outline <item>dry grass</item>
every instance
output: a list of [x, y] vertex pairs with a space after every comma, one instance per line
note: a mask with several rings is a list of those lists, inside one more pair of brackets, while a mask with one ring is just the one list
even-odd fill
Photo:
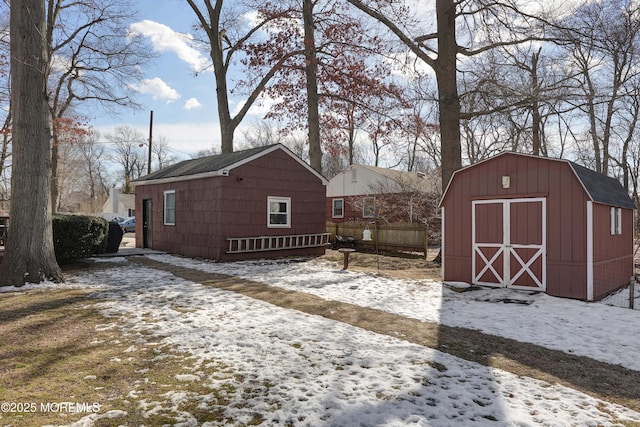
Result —
[[[0, 403], [15, 403], [14, 409], [20, 409], [19, 404], [28, 404], [29, 411], [0, 412], [0, 426], [38, 426], [52, 424], [67, 424], [83, 417], [88, 413], [75, 413], [65, 410], [54, 412], [43, 410], [42, 405], [63, 402], [99, 404], [99, 413], [115, 410], [126, 411], [127, 425], [159, 425], [176, 423], [176, 413], [185, 410], [198, 417], [200, 422], [211, 421], [223, 422], [222, 409], [226, 402], [221, 395], [199, 383], [178, 381], [176, 375], [197, 372], [203, 377], [223, 370], [222, 365], [195, 366], [179, 353], [166, 348], [160, 349], [152, 341], [140, 345], [123, 336], [118, 327], [103, 327], [114, 319], [106, 319], [88, 306], [92, 302], [84, 292], [76, 290], [48, 290], [0, 295], [0, 359], [3, 363], [0, 369]], [[161, 402], [163, 407], [171, 407], [170, 398], [165, 394], [170, 391], [185, 391], [194, 395], [211, 395], [207, 410], [194, 408], [193, 402], [175, 408], [175, 412], [147, 413], [156, 406], [152, 402]], [[100, 419], [100, 426], [122, 426], [122, 418]]]
[[[383, 276], [405, 279], [424, 279], [441, 280], [441, 267], [433, 262], [439, 251], [438, 249], [430, 249], [425, 260], [423, 253], [382, 253], [378, 254], [370, 252], [355, 252], [349, 255], [349, 270], [378, 273]], [[328, 261], [343, 265], [343, 254], [335, 250], [327, 250], [325, 254], [322, 258]]]

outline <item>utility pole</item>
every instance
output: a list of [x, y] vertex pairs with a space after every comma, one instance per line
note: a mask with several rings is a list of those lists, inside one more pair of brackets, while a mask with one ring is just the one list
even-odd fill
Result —
[[152, 139], [153, 117], [153, 110], [151, 110], [150, 113], [149, 135], [148, 144], [148, 174], [152, 173], [151, 172], [152, 152]]

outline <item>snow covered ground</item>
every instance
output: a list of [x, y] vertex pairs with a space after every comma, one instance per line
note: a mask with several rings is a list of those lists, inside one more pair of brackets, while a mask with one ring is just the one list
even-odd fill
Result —
[[[473, 363], [438, 351], [320, 317], [278, 307], [251, 298], [180, 279], [166, 272], [141, 267], [121, 257], [118, 266], [74, 276], [67, 285], [93, 289], [103, 300], [97, 307], [114, 321], [101, 327], [108, 328], [124, 324], [124, 331], [135, 336], [139, 345], [152, 338], [191, 355], [201, 364], [223, 360], [235, 374], [229, 377], [209, 376], [186, 369], [182, 380], [197, 380], [216, 388], [232, 382], [236, 391], [224, 412], [239, 425], [249, 422], [257, 413], [266, 419], [263, 425], [328, 426], [590, 426], [613, 425], [613, 419], [640, 421], [640, 414], [618, 405], [603, 402], [575, 390]], [[163, 255], [149, 257], [162, 262], [212, 272], [236, 275], [283, 288], [312, 293], [321, 297], [379, 309], [418, 319], [479, 330], [640, 370], [640, 341], [634, 337], [638, 324], [638, 311], [509, 291], [474, 291], [457, 293], [434, 281], [395, 280], [357, 272], [340, 270], [341, 266], [317, 260], [284, 263], [269, 261], [214, 263]], [[182, 401], [190, 399], [208, 407], [208, 397], [168, 392], [166, 402], [144, 402], [144, 396], [138, 396], [150, 411], [171, 411]], [[174, 411], [183, 425], [198, 425], [188, 413]], [[505, 297], [524, 300], [528, 305], [499, 302]], [[76, 425], [91, 425], [96, 416], [91, 414]], [[244, 395], [243, 388], [263, 391]], [[114, 413], [114, 417], [126, 418], [126, 414]]]
[[[341, 266], [319, 261], [300, 262], [254, 261], [230, 263], [217, 263], [174, 257], [167, 254], [149, 257], [164, 262], [209, 272], [233, 275], [287, 289], [307, 292], [324, 298], [382, 310], [420, 320], [479, 330], [488, 334], [497, 335], [615, 364], [640, 371], [640, 341], [637, 337], [640, 326], [640, 313], [632, 310], [553, 297], [540, 293], [532, 294], [525, 291], [490, 289], [459, 293], [445, 287], [440, 282], [424, 280], [414, 281], [391, 279], [371, 274], [340, 270]], [[499, 303], [503, 299], [517, 300], [531, 304]]]

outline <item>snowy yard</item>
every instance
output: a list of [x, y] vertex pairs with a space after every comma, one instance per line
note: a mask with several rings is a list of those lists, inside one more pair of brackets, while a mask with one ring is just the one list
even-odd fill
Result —
[[[103, 301], [97, 307], [111, 320], [100, 328], [120, 328], [141, 347], [160, 341], [160, 351], [183, 352], [203, 370], [186, 368], [179, 381], [198, 381], [213, 390], [230, 390], [226, 408], [214, 408], [211, 395], [168, 391], [164, 401], [148, 401], [133, 390], [129, 397], [150, 413], [170, 412], [181, 426], [199, 425], [192, 413], [180, 409], [186, 401], [196, 402], [200, 410], [221, 410], [237, 425], [246, 425], [260, 418], [262, 425], [323, 426], [535, 426], [585, 426], [618, 425], [622, 421], [640, 423], [640, 414], [616, 404], [601, 401], [576, 390], [474, 363], [436, 350], [320, 317], [282, 308], [232, 292], [181, 279], [167, 272], [146, 268], [124, 258], [116, 258], [114, 267], [74, 275], [64, 286], [92, 289]], [[263, 261], [228, 263], [215, 263], [157, 254], [148, 258], [181, 267], [236, 276], [282, 288], [314, 294], [325, 299], [346, 302], [438, 324], [468, 328], [618, 365], [640, 372], [640, 341], [637, 337], [639, 311], [518, 292], [477, 290], [458, 293], [435, 281], [390, 279], [370, 274], [339, 270], [342, 266], [319, 260], [284, 262]], [[126, 413], [115, 411], [87, 416], [73, 426], [99, 425], [99, 418], [113, 417], [126, 426]], [[230, 375], [206, 375], [204, 366], [221, 360], [229, 369]], [[135, 347], [127, 353], [135, 355]]]

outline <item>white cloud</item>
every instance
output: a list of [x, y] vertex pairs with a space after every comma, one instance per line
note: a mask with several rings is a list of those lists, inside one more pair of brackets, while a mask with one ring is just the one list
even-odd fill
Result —
[[171, 102], [180, 99], [181, 95], [174, 89], [165, 83], [162, 79], [156, 77], [152, 79], [145, 79], [137, 84], [131, 84], [127, 87], [139, 93], [152, 95], [154, 100], [157, 99], [165, 99]]
[[130, 25], [128, 29], [131, 35], [141, 35], [150, 39], [154, 50], [158, 52], [173, 52], [182, 60], [188, 64], [194, 72], [201, 72], [208, 68], [209, 60], [202, 53], [193, 47], [193, 36], [190, 34], [176, 32], [168, 26], [149, 20], [144, 20]]
[[59, 72], [63, 72], [69, 70], [71, 67], [71, 63], [69, 59], [65, 57], [58, 55], [54, 54], [52, 57], [51, 65], [51, 69], [54, 71]]
[[183, 108], [183, 109], [188, 110], [195, 109], [203, 106], [202, 105], [196, 98], [189, 98], [189, 99], [185, 101]]
[[[262, 117], [268, 113], [273, 105], [281, 100], [275, 99], [262, 94], [253, 104], [249, 109], [248, 114], [257, 116]], [[235, 105], [231, 112], [232, 116], [237, 115], [242, 108], [245, 104], [245, 100], [241, 100], [240, 102], [235, 103], [231, 100], [231, 105]]]

